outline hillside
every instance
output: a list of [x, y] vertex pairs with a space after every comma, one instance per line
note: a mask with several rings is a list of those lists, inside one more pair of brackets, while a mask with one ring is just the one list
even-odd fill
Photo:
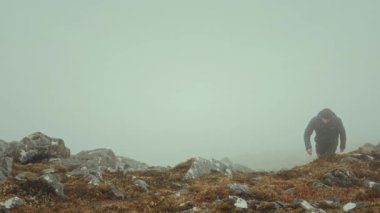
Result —
[[[161, 168], [152, 167], [120, 169], [104, 169], [99, 173], [72, 164], [52, 161], [43, 161], [24, 164], [19, 162], [14, 162], [9, 176], [0, 182], [0, 210], [15, 212], [336, 212], [346, 210], [352, 212], [380, 212], [380, 146], [367, 145], [362, 148], [353, 152], [320, 158], [315, 160], [308, 164], [276, 172], [241, 172], [222, 167], [218, 161], [213, 162], [217, 167], [203, 175], [197, 176], [196, 163], [204, 165], [211, 161], [193, 158], [181, 163], [173, 168]], [[187, 174], [192, 174], [191, 178], [185, 178]], [[78, 171], [87, 171], [82, 174]]]

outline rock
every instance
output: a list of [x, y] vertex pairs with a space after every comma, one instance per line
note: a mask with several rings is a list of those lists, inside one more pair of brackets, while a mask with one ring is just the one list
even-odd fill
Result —
[[109, 149], [101, 148], [103, 149], [98, 149], [86, 151], [82, 151], [77, 154], [73, 156], [73, 158], [79, 160], [81, 163], [81, 167], [85, 166], [89, 169], [94, 170], [100, 170], [102, 171], [106, 169], [116, 169], [116, 165], [117, 159], [113, 151]]
[[347, 170], [341, 169], [337, 169], [324, 175], [324, 183], [330, 186], [336, 185], [343, 186], [351, 186], [357, 184], [359, 180], [355, 175], [353, 172]]
[[149, 166], [146, 164], [135, 160], [130, 158], [125, 157], [117, 156], [116, 167], [117, 169], [122, 170], [134, 171], [135, 170], [144, 170], [148, 168]]
[[184, 210], [188, 209], [192, 209], [194, 207], [194, 203], [192, 201], [188, 201], [183, 203], [182, 203], [178, 206], [182, 209], [186, 209]]
[[23, 199], [16, 197], [12, 197], [14, 198], [11, 198], [3, 202], [0, 202], [0, 210], [9, 210], [15, 207], [16, 206], [22, 205], [26, 203], [25, 202]]
[[372, 153], [376, 151], [377, 150], [378, 150], [377, 146], [374, 145], [370, 143], [366, 143], [366, 144], [360, 147], [359, 147], [358, 151], [363, 154], [366, 154], [367, 155]]
[[110, 185], [112, 193], [114, 194], [116, 198], [124, 200], [125, 198], [124, 192], [123, 194], [114, 184], [112, 184]]
[[55, 170], [52, 168], [48, 168], [50, 169], [46, 169], [42, 170], [42, 173], [45, 174], [50, 174], [55, 173]]
[[311, 186], [315, 188], [328, 188], [329, 186], [319, 181], [316, 181], [312, 183]]
[[273, 204], [273, 206], [277, 209], [279, 209], [288, 208], [293, 206], [293, 204], [281, 201], [275, 201], [271, 203]]
[[287, 189], [283, 191], [282, 190], [282, 194], [284, 194], [293, 195], [295, 190], [295, 188], [293, 187], [288, 189]]
[[353, 157], [347, 156], [349, 157], [345, 157], [340, 160], [339, 159], [339, 163], [357, 163], [361, 162], [360, 160], [354, 157]]
[[88, 184], [95, 185], [99, 185], [102, 179], [102, 172], [99, 170], [95, 170], [89, 169], [85, 166], [78, 168], [66, 174], [68, 177], [75, 176], [82, 176], [87, 177], [88, 181], [89, 180]]
[[350, 202], [346, 204], [345, 204], [342, 209], [344, 212], [347, 212], [352, 210], [357, 207], [357, 204]]
[[378, 152], [380, 149], [380, 142], [375, 146], [377, 147], [375, 147]]
[[209, 174], [213, 171], [221, 172], [222, 173], [226, 175], [231, 175], [232, 173], [231, 168], [219, 161], [213, 159], [209, 160], [198, 157], [199, 158], [194, 159], [193, 163], [192, 164], [184, 176], [185, 180], [198, 178], [198, 177]]
[[305, 200], [296, 200], [296, 202], [301, 208], [305, 210], [305, 212], [310, 213], [327, 213], [324, 210], [320, 209], [317, 208], [311, 205], [310, 203]]
[[234, 164], [229, 158], [225, 157], [220, 160], [220, 162], [224, 163], [227, 167], [231, 168], [232, 171], [235, 172], [249, 173], [254, 172], [254, 170], [250, 168], [240, 164]]
[[245, 198], [252, 196], [252, 192], [248, 186], [244, 184], [233, 183], [228, 185], [231, 190], [232, 190], [234, 195]]
[[15, 177], [16, 180], [25, 182], [26, 181], [38, 181], [39, 178], [37, 174], [36, 173], [28, 172], [22, 172], [18, 174]]
[[179, 197], [180, 196], [187, 194], [190, 192], [189, 189], [185, 188], [183, 189], [182, 189], [176, 192], [175, 195]]
[[41, 176], [40, 179], [46, 183], [51, 187], [54, 189], [55, 194], [64, 199], [65, 195], [63, 191], [64, 186], [60, 181], [60, 177], [54, 174], [45, 174]]
[[0, 157], [0, 181], [2, 181], [6, 179], [10, 176], [12, 171], [13, 159], [8, 157]]
[[247, 201], [239, 197], [235, 196], [229, 196], [229, 199], [234, 201], [234, 206], [237, 208], [243, 209], [247, 209], [248, 208], [248, 204]]
[[41, 162], [45, 160], [49, 160], [51, 158], [66, 158], [70, 157], [70, 151], [65, 145], [63, 140], [56, 138], [52, 138], [39, 132], [37, 132], [23, 138], [20, 142], [11, 142], [6, 150], [5, 155], [11, 157], [16, 161], [24, 164]]
[[148, 190], [149, 185], [143, 180], [139, 179], [135, 179], [137, 180], [134, 180], [134, 184], [145, 191], [149, 191]]
[[8, 143], [2, 140], [0, 140], [0, 157], [4, 156], [6, 151], [7, 150], [9, 146]]

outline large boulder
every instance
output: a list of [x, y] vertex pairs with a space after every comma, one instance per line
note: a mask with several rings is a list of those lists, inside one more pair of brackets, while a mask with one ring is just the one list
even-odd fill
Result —
[[359, 153], [366, 154], [371, 154], [379, 150], [379, 147], [380, 143], [376, 146], [370, 143], [367, 143], [365, 144], [358, 149]]
[[204, 175], [206, 175], [212, 172], [212, 171], [216, 171], [227, 175], [231, 175], [232, 173], [232, 168], [220, 161], [214, 159], [210, 160], [198, 157], [198, 158], [193, 159], [193, 161], [190, 167], [187, 171], [184, 176], [184, 179], [194, 179]]
[[232, 162], [229, 158], [225, 157], [226, 158], [222, 158], [220, 161], [229, 167], [230, 167], [233, 172], [237, 172], [248, 173], [254, 172], [254, 170], [246, 166], [240, 164], [236, 164]]
[[119, 156], [117, 156], [117, 158], [116, 165], [117, 169], [122, 170], [143, 170], [148, 168], [148, 165], [144, 163], [140, 162], [130, 158]]
[[324, 177], [324, 183], [330, 186], [336, 185], [341, 186], [349, 187], [355, 185], [359, 183], [359, 180], [354, 173], [348, 170], [341, 169], [337, 169], [335, 170], [334, 170], [325, 174]]
[[66, 158], [70, 157], [70, 149], [67, 148], [63, 140], [58, 138], [53, 138], [46, 135], [40, 132], [37, 132], [23, 138], [20, 142], [11, 142], [5, 152], [5, 156], [6, 155], [13, 158], [17, 162], [23, 163], [23, 164], [40, 162], [45, 160], [49, 160], [51, 158]]
[[68, 168], [73, 167], [74, 169], [66, 174], [69, 176], [83, 176], [87, 178], [89, 182], [88, 183], [92, 185], [99, 185], [103, 178], [103, 174], [102, 174], [104, 170], [108, 170], [112, 171], [116, 170], [116, 165], [117, 159], [113, 151], [109, 149], [102, 148], [100, 149], [90, 150], [86, 151], [82, 151], [75, 155], [74, 155], [69, 159], [63, 160], [61, 163]]
[[111, 149], [100, 148], [100, 149], [91, 150], [87, 151], [82, 151], [77, 154], [73, 156], [73, 158], [79, 160], [81, 163], [81, 167], [85, 167], [89, 169], [95, 170], [116, 169], [116, 165], [117, 159], [114, 153]]

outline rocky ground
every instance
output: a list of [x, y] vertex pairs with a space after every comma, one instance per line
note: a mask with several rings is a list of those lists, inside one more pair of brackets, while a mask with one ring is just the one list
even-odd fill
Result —
[[[226, 159], [221, 161], [196, 158], [185, 161], [172, 168], [149, 167], [145, 164], [127, 158], [114, 156], [112, 150], [102, 149], [82, 152], [71, 156], [63, 141], [51, 138], [41, 133], [35, 133], [18, 142], [0, 143], [0, 211], [23, 212], [188, 212], [355, 212], [380, 212], [380, 143], [376, 146], [367, 144], [355, 152], [324, 157], [302, 166], [276, 172], [256, 172], [239, 165], [235, 165]], [[42, 150], [41, 143], [45, 146]]]

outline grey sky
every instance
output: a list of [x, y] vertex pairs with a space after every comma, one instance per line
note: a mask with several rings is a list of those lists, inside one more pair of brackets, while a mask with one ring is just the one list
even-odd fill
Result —
[[190, 157], [197, 156], [220, 158], [226, 156], [233, 157], [273, 153], [273, 159], [280, 149], [306, 157], [302, 136], [308, 120], [324, 107], [329, 107], [341, 117], [346, 127], [348, 136], [347, 146], [349, 151], [364, 143], [380, 141], [379, 128], [380, 91], [378, 87], [380, 76], [380, 24], [379, 1], [320, 0], [316, 1], [136, 1], [67, 1], [28, 1], [0, 0], [0, 96], [1, 112], [0, 138], [8, 141], [17, 140], [35, 131], [41, 131], [50, 136], [63, 138], [73, 153], [101, 147], [112, 148], [116, 154], [134, 158], [152, 165], [173, 165]]

